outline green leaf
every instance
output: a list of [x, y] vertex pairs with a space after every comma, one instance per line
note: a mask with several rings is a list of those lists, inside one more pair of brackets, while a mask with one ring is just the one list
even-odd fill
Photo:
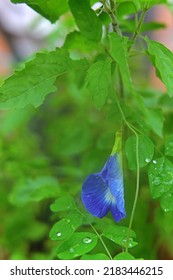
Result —
[[76, 205], [74, 199], [70, 195], [66, 195], [66, 196], [61, 197], [55, 200], [50, 206], [51, 211], [54, 212], [64, 211], [68, 211], [76, 209]]
[[169, 156], [173, 156], [173, 134], [169, 135], [166, 139], [165, 144], [165, 154]]
[[114, 258], [114, 260], [135, 260], [134, 255], [133, 257], [130, 253], [124, 252], [117, 254]]
[[69, 238], [74, 232], [82, 223], [83, 219], [83, 217], [80, 213], [76, 212], [72, 213], [55, 224], [53, 226], [50, 232], [49, 236], [51, 239], [52, 240], [65, 240]]
[[82, 260], [110, 260], [110, 258], [106, 255], [102, 253], [97, 253], [99, 254], [87, 254], [82, 256], [81, 259]]
[[[165, 3], [168, 1], [166, 0], [148, 0], [147, 3], [151, 4], [155, 5], [153, 4]], [[136, 4], [138, 3], [142, 3], [146, 4], [146, 0], [136, 0], [132, 1]], [[119, 3], [120, 1], [120, 3], [125, 1], [123, 0], [112, 0]], [[130, 1], [132, 0], [128, 0], [126, 1]]]
[[[154, 152], [154, 146], [151, 140], [147, 137], [143, 135], [139, 135], [138, 138], [139, 142], [138, 140], [139, 159], [139, 166], [142, 167], [146, 166], [152, 160]], [[129, 168], [133, 170], [136, 169], [136, 137], [134, 136], [132, 136], [128, 138], [125, 145], [125, 150]]]
[[173, 82], [172, 84], [173, 76], [172, 68], [173, 62], [173, 55], [171, 51], [163, 45], [162, 44], [155, 41], [148, 40], [150, 39], [146, 37], [145, 39], [147, 43], [148, 47], [148, 51], [151, 58], [151, 61], [154, 67], [156, 68], [158, 76], [162, 81], [165, 85], [167, 89], [169, 96], [173, 97]]
[[169, 160], [164, 157], [152, 161], [154, 162], [152, 162], [150, 165], [148, 171], [149, 180], [151, 195], [153, 199], [157, 198], [161, 196], [168, 191], [169, 191], [173, 184], [173, 165]]
[[68, 10], [68, 0], [48, 0], [50, 1], [44, 0], [11, 0], [12, 3], [25, 3], [30, 7], [43, 16], [49, 20], [53, 23], [54, 22], [63, 14]]
[[14, 187], [13, 191], [10, 196], [10, 201], [14, 204], [18, 206], [22, 206], [32, 201], [40, 201], [44, 199], [49, 198], [56, 197], [59, 193], [59, 189], [57, 180], [55, 178], [48, 176], [44, 176], [34, 179], [28, 179], [18, 184]]
[[120, 3], [117, 8], [117, 17], [120, 18], [124, 19], [124, 16], [136, 13], [140, 7], [138, 5], [138, 7], [136, 6], [134, 1], [123, 1], [123, 3]]
[[82, 34], [80, 32], [76, 31], [69, 33], [66, 38], [63, 47], [67, 49], [67, 50], [71, 50], [80, 53], [89, 53], [97, 48], [98, 50], [98, 44], [92, 41], [88, 41], [86, 37], [82, 36]]
[[83, 36], [92, 41], [98, 42], [101, 40], [102, 32], [102, 24], [98, 17], [96, 16], [95, 12], [91, 9], [90, 4], [88, 0], [82, 0], [84, 1], [78, 0], [69, 0], [69, 5], [72, 13], [75, 19], [77, 25], [79, 29]]
[[46, 95], [57, 90], [54, 84], [57, 77], [63, 74], [72, 70], [78, 71], [82, 68], [88, 66], [85, 60], [74, 61], [70, 59], [68, 54], [65, 50], [61, 49], [56, 49], [55, 51], [48, 53], [39, 53], [32, 61], [28, 62], [23, 70], [15, 72], [14, 75], [7, 79], [1, 87], [0, 90], [0, 109], [13, 109], [22, 108], [30, 104], [36, 107], [42, 104], [44, 100]]
[[128, 45], [128, 39], [127, 37], [123, 37], [115, 33], [111, 33], [110, 35], [109, 33], [110, 45], [110, 53], [113, 58], [116, 62], [118, 66], [122, 77], [123, 83], [124, 86], [127, 91], [132, 93], [134, 91], [131, 77], [128, 63], [128, 55], [127, 51]]
[[109, 88], [111, 81], [111, 60], [112, 59], [108, 58], [105, 60], [98, 61], [91, 65], [91, 66], [88, 71], [86, 78], [87, 88], [88, 88], [93, 100], [94, 105], [99, 109], [105, 104], [107, 96], [108, 96]]
[[97, 244], [98, 238], [95, 234], [87, 232], [76, 232], [67, 240], [60, 245], [57, 250], [57, 254], [58, 258], [66, 260], [67, 259], [73, 259], [77, 257], [85, 254], [92, 250]]
[[146, 118], [146, 121], [151, 128], [158, 136], [162, 137], [163, 135], [163, 129], [164, 117], [163, 112], [159, 109], [148, 109], [146, 108], [144, 113]]
[[[123, 226], [122, 226], [113, 225], [109, 226], [103, 231], [102, 235], [111, 240], [117, 244], [123, 247], [126, 247], [128, 232], [128, 228]], [[137, 245], [138, 243], [135, 241], [133, 240], [137, 237], [136, 236], [135, 232], [131, 230], [130, 232], [130, 236], [128, 244], [128, 248], [131, 248]]]
[[143, 24], [141, 28], [142, 33], [143, 32], [147, 32], [148, 31], [161, 29], [166, 28], [166, 25], [164, 23], [158, 22], [147, 22], [143, 23]]
[[161, 206], [164, 211], [167, 212], [173, 211], [173, 186], [171, 186], [171, 189], [167, 192], [161, 196], [160, 201]]

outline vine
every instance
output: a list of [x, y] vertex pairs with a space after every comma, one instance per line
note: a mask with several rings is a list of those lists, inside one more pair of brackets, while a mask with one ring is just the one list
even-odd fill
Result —
[[[2, 155], [0, 159], [2, 168], [0, 179], [2, 188], [0, 192], [1, 202], [0, 209], [3, 235], [0, 239], [3, 254], [2, 258], [45, 259], [102, 259], [106, 260], [129, 259], [149, 259], [162, 257], [162, 248], [172, 257], [173, 242], [172, 238], [173, 192], [172, 188], [173, 178], [173, 135], [171, 130], [173, 113], [172, 107], [173, 85], [172, 81], [173, 53], [166, 46], [150, 38], [150, 33], [167, 27], [162, 23], [146, 17], [148, 10], [152, 18], [152, 7], [162, 4], [171, 9], [169, 1], [152, 0], [148, 1], [82, 0], [49, 1], [31, 0], [11, 0], [13, 5], [22, 2], [56, 25], [56, 30], [48, 36], [47, 51], [38, 52], [21, 67], [8, 78], [3, 77], [0, 89], [0, 109], [4, 110], [0, 117], [2, 126], [0, 130]], [[166, 85], [164, 93], [150, 85], [150, 70], [151, 66], [155, 68], [157, 77]], [[135, 193], [131, 192], [133, 185], [135, 181]], [[61, 44], [60, 48], [54, 47]]]

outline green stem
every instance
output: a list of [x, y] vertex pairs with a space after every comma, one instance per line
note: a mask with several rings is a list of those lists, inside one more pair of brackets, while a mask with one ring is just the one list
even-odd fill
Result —
[[96, 234], [100, 240], [108, 255], [111, 261], [113, 259], [108, 249], [101, 236], [100, 234], [99, 236], [99, 234], [95, 228], [94, 228], [92, 224], [89, 225], [91, 226], [93, 230]]
[[118, 100], [118, 98], [116, 98], [117, 104], [119, 108], [123, 120], [129, 129], [135, 134], [136, 138], [136, 166], [137, 170], [136, 175], [136, 187], [135, 196], [134, 200], [131, 214], [129, 223], [127, 237], [125, 251], [128, 252], [128, 248], [130, 236], [130, 232], [132, 227], [134, 216], [136, 208], [139, 191], [140, 175], [139, 158], [139, 138], [137, 132], [135, 130], [128, 121], [127, 121], [122, 109]]
[[143, 11], [142, 12], [140, 17], [136, 28], [133, 34], [131, 39], [131, 43], [128, 49], [128, 53], [130, 51], [135, 42], [137, 36], [141, 29], [145, 16], [148, 10], [148, 3], [146, 3], [146, 4]]
[[112, 25], [113, 31], [117, 33], [121, 36], [122, 36], [121, 29], [120, 31], [119, 27], [116, 17], [116, 5], [114, 1], [113, 0], [109, 0], [109, 4], [106, 3], [106, 1], [101, 1], [103, 4], [104, 8], [108, 15], [109, 14], [110, 16], [112, 21]]
[[107, 254], [111, 261], [113, 259], [108, 249], [101, 236], [97, 231], [94, 226], [93, 226], [85, 215], [78, 209], [77, 210], [83, 217], [91, 227], [96, 234], [100, 240], [104, 248], [107, 253]]
[[128, 248], [130, 236], [130, 232], [132, 228], [133, 221], [136, 208], [139, 192], [140, 175], [139, 168], [140, 170], [139, 165], [139, 140], [138, 135], [137, 133], [133, 131], [135, 133], [136, 139], [136, 165], [137, 169], [136, 176], [136, 189], [135, 196], [134, 200], [131, 214], [128, 228], [127, 238], [125, 251], [128, 252]]

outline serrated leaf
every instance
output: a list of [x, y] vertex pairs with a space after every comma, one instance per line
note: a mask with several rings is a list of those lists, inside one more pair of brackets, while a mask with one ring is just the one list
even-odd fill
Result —
[[172, 68], [173, 62], [173, 55], [171, 51], [163, 45], [160, 43], [155, 41], [151, 41], [150, 39], [146, 37], [145, 39], [146, 41], [147, 42], [149, 55], [151, 56], [151, 61], [153, 65], [156, 69], [156, 74], [157, 72], [159, 77], [165, 85], [167, 89], [168, 94], [172, 97], [173, 95], [173, 82], [172, 84], [173, 76]]
[[30, 7], [43, 16], [49, 20], [53, 23], [54, 22], [63, 14], [68, 10], [68, 0], [48, 0], [50, 1], [44, 0], [11, 0], [12, 3], [25, 3]]
[[110, 35], [109, 33], [110, 47], [110, 53], [113, 58], [116, 62], [118, 66], [122, 77], [123, 83], [124, 86], [127, 91], [132, 93], [134, 89], [133, 88], [132, 80], [130, 74], [130, 72], [128, 64], [128, 56], [127, 52], [128, 44], [128, 39], [127, 37], [123, 37], [115, 33], [111, 33]]
[[51, 211], [54, 212], [64, 211], [68, 211], [76, 209], [76, 205], [74, 199], [70, 195], [66, 195], [66, 196], [61, 197], [55, 200], [50, 206]]
[[63, 47], [66, 48], [68, 50], [72, 50], [76, 51], [80, 53], [88, 53], [93, 51], [97, 48], [98, 50], [98, 45], [97, 43], [92, 41], [88, 41], [86, 37], [82, 36], [82, 34], [80, 32], [76, 31], [69, 33], [66, 38]]
[[97, 253], [99, 254], [87, 254], [82, 256], [81, 259], [82, 260], [110, 260], [110, 258], [106, 255], [102, 253]]
[[40, 201], [44, 199], [49, 198], [56, 197], [59, 193], [59, 189], [57, 180], [53, 177], [47, 176], [43, 176], [35, 179], [27, 179], [24, 181], [18, 184], [14, 187], [12, 192], [10, 196], [10, 201], [14, 204], [18, 206], [22, 206], [32, 201]]
[[72, 13], [75, 19], [77, 25], [79, 29], [83, 36], [92, 41], [98, 42], [101, 40], [102, 32], [102, 24], [99, 19], [96, 15], [94, 11], [91, 9], [90, 4], [88, 0], [82, 0], [84, 1], [78, 0], [69, 0], [69, 5]]
[[[115, 226], [110, 225], [112, 226], [108, 226], [103, 232], [102, 235], [107, 238], [119, 245], [123, 247], [126, 247], [128, 232], [128, 228], [123, 226], [119, 226], [113, 225]], [[131, 230], [130, 233], [128, 244], [128, 248], [131, 248], [137, 245], [138, 243], [135, 241], [133, 240], [137, 237], [136, 236], [135, 232]]]
[[[154, 152], [154, 146], [152, 142], [148, 137], [141, 135], [138, 136], [138, 141], [139, 159], [139, 166], [142, 167], [146, 166], [152, 160]], [[128, 138], [125, 145], [125, 150], [129, 168], [133, 170], [136, 169], [136, 137], [134, 136], [132, 136]]]
[[93, 100], [94, 105], [99, 109], [105, 104], [109, 89], [109, 88], [111, 81], [111, 60], [112, 59], [108, 58], [105, 60], [98, 61], [91, 65], [91, 66], [88, 71], [86, 78], [87, 88], [88, 88]]
[[74, 232], [82, 223], [83, 219], [83, 216], [79, 213], [77, 212], [73, 212], [66, 217], [59, 221], [55, 224], [53, 226], [51, 230], [50, 231], [49, 238], [50, 236], [51, 240], [65, 240], [69, 238]]
[[173, 156], [173, 134], [169, 135], [166, 139], [165, 144], [165, 154], [169, 156]]
[[151, 195], [154, 199], [159, 197], [168, 192], [173, 185], [173, 165], [169, 160], [164, 157], [152, 161], [154, 162], [152, 162], [150, 165], [148, 171], [149, 180]]
[[135, 260], [134, 256], [129, 253], [125, 252], [124, 252], [117, 254], [114, 258], [114, 260]]
[[87, 232], [76, 232], [67, 240], [60, 245], [57, 250], [57, 254], [58, 258], [66, 260], [67, 259], [73, 259], [80, 256], [85, 254], [92, 250], [97, 244], [98, 238], [95, 234]]
[[31, 61], [26, 64], [24, 69], [20, 71], [16, 71], [13, 75], [6, 80], [0, 89], [0, 109], [12, 109], [23, 108], [30, 104], [36, 107], [42, 104], [44, 100], [46, 95], [56, 90], [54, 83], [57, 77], [72, 70], [79, 70], [82, 68], [87, 66], [86, 60], [75, 60], [77, 61], [71, 60], [66, 50], [60, 49], [56, 49], [55, 51], [48, 53], [41, 53], [37, 54], [35, 58]]
[[160, 202], [162, 209], [166, 212], [168, 212], [173, 211], [173, 186], [171, 186], [171, 189], [167, 192], [161, 196]]

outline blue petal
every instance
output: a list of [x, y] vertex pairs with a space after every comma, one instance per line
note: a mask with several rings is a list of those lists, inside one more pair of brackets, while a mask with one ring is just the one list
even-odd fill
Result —
[[106, 185], [102, 179], [102, 178], [99, 173], [95, 173], [97, 174], [92, 174], [88, 176], [84, 182], [82, 189], [82, 200], [86, 208], [91, 214], [100, 218], [104, 217], [108, 212], [110, 210], [111, 200], [109, 199], [110, 193], [108, 186]]
[[106, 163], [102, 169], [99, 173], [89, 175], [84, 182], [82, 189], [82, 200], [87, 210], [92, 214], [100, 218], [104, 217], [110, 210], [116, 222], [118, 222], [126, 216], [124, 204], [124, 193], [123, 180], [122, 171], [119, 162], [118, 156], [115, 154], [109, 157]]
[[112, 203], [111, 208], [110, 210], [113, 216], [115, 221], [118, 222], [122, 219], [126, 217], [126, 213], [124, 207], [124, 202], [122, 206], [121, 207], [120, 209], [120, 207], [118, 208], [119, 207], [115, 204], [114, 206]]
[[124, 195], [123, 176], [118, 157], [115, 153], [114, 155], [109, 157], [106, 163], [101, 172], [103, 180], [105, 181], [109, 188], [112, 195], [114, 196], [115, 200], [115, 205], [112, 204], [110, 209], [113, 215], [114, 219], [118, 222], [126, 216], [125, 208], [124, 203]]
[[106, 163], [101, 171], [102, 177], [105, 182], [109, 185], [110, 185], [110, 181], [117, 181], [118, 184], [120, 179], [122, 182], [122, 171], [120, 167], [120, 163], [119, 162], [118, 157], [115, 153], [113, 156], [109, 156], [109, 157]]

